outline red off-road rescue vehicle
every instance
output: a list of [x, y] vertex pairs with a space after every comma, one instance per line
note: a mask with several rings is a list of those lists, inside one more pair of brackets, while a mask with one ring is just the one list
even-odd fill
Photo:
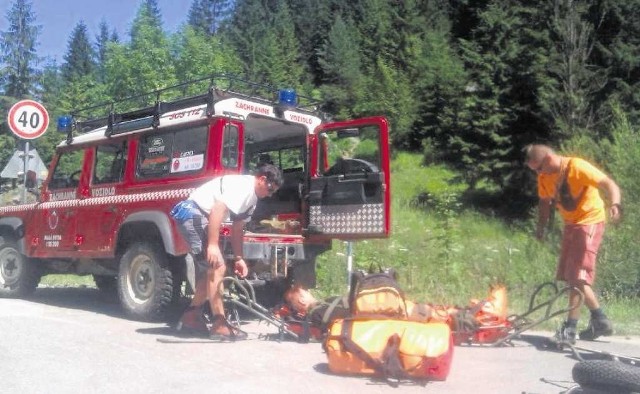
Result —
[[[97, 287], [103, 290], [117, 290], [122, 306], [129, 316], [138, 319], [158, 319], [193, 276], [193, 261], [169, 213], [174, 204], [188, 196], [193, 189], [215, 176], [234, 173], [249, 173], [267, 161], [279, 167], [284, 174], [284, 184], [274, 195], [260, 201], [244, 235], [244, 256], [254, 277], [267, 284], [283, 279], [309, 287], [315, 286], [315, 262], [318, 255], [330, 249], [332, 239], [352, 240], [387, 237], [390, 229], [390, 188], [388, 126], [385, 118], [375, 117], [327, 124], [316, 110], [291, 90], [278, 91], [232, 78], [217, 76], [149, 93], [154, 105], [134, 110], [118, 110], [145, 98], [139, 96], [78, 112], [72, 116], [59, 119], [58, 126], [67, 132], [67, 138], [58, 145], [37, 203], [0, 207], [0, 296], [21, 297], [33, 293], [43, 275], [62, 273], [93, 275]], [[198, 85], [203, 94], [162, 101], [178, 92], [193, 92]], [[278, 99], [264, 99], [249, 91], [261, 91]], [[99, 118], [82, 117], [83, 113], [95, 113], [103, 110]], [[221, 228], [222, 242], [229, 233], [229, 226]], [[224, 245], [229, 254], [231, 245]]]

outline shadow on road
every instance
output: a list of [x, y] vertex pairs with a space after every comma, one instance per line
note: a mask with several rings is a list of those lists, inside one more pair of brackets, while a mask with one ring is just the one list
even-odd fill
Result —
[[[39, 287], [33, 295], [25, 301], [63, 308], [79, 310], [97, 313], [116, 318], [130, 320], [123, 311], [120, 305], [116, 294], [112, 294], [106, 293], [97, 289], [83, 286], [84, 287]], [[160, 322], [166, 322], [169, 324], [175, 324], [186, 306], [188, 302], [185, 300], [181, 300], [171, 305], [165, 316]]]
[[[536, 335], [523, 335], [521, 334], [518, 340], [526, 342], [534, 346], [537, 350], [553, 354], [564, 355], [565, 357], [580, 361], [580, 360], [569, 346], [565, 346], [561, 348], [551, 347], [548, 344], [548, 336]], [[609, 360], [612, 358], [605, 352], [598, 352], [585, 350], [581, 350], [578, 348], [577, 350], [583, 361], [598, 360]], [[592, 343], [602, 343], [599, 340]]]

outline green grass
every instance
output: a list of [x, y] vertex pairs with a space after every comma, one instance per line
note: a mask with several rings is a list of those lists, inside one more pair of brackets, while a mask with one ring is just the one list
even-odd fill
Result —
[[48, 275], [43, 277], [40, 282], [40, 286], [51, 287], [66, 286], [79, 287], [83, 286], [88, 287], [96, 287], [96, 286], [91, 275], [86, 275], [82, 276], [76, 275], [68, 275], [56, 274], [54, 275]]

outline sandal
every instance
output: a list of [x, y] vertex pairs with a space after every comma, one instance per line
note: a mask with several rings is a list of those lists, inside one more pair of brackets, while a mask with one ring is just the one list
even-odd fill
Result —
[[212, 320], [213, 320], [213, 324], [209, 332], [209, 339], [213, 340], [222, 341], [234, 341], [243, 340], [247, 339], [248, 335], [247, 333], [229, 323], [226, 318], [222, 315], [215, 315]]
[[202, 305], [197, 306], [189, 306], [185, 311], [175, 328], [179, 334], [189, 336], [206, 336], [209, 330], [202, 312]]

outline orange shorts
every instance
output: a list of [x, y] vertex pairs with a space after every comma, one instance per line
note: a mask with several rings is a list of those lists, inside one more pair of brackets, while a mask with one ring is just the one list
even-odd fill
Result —
[[556, 278], [566, 282], [571, 285], [582, 283], [592, 285], [595, 279], [596, 267], [596, 259], [604, 231], [604, 222], [588, 225], [565, 225], [563, 235], [560, 259], [557, 269]]

